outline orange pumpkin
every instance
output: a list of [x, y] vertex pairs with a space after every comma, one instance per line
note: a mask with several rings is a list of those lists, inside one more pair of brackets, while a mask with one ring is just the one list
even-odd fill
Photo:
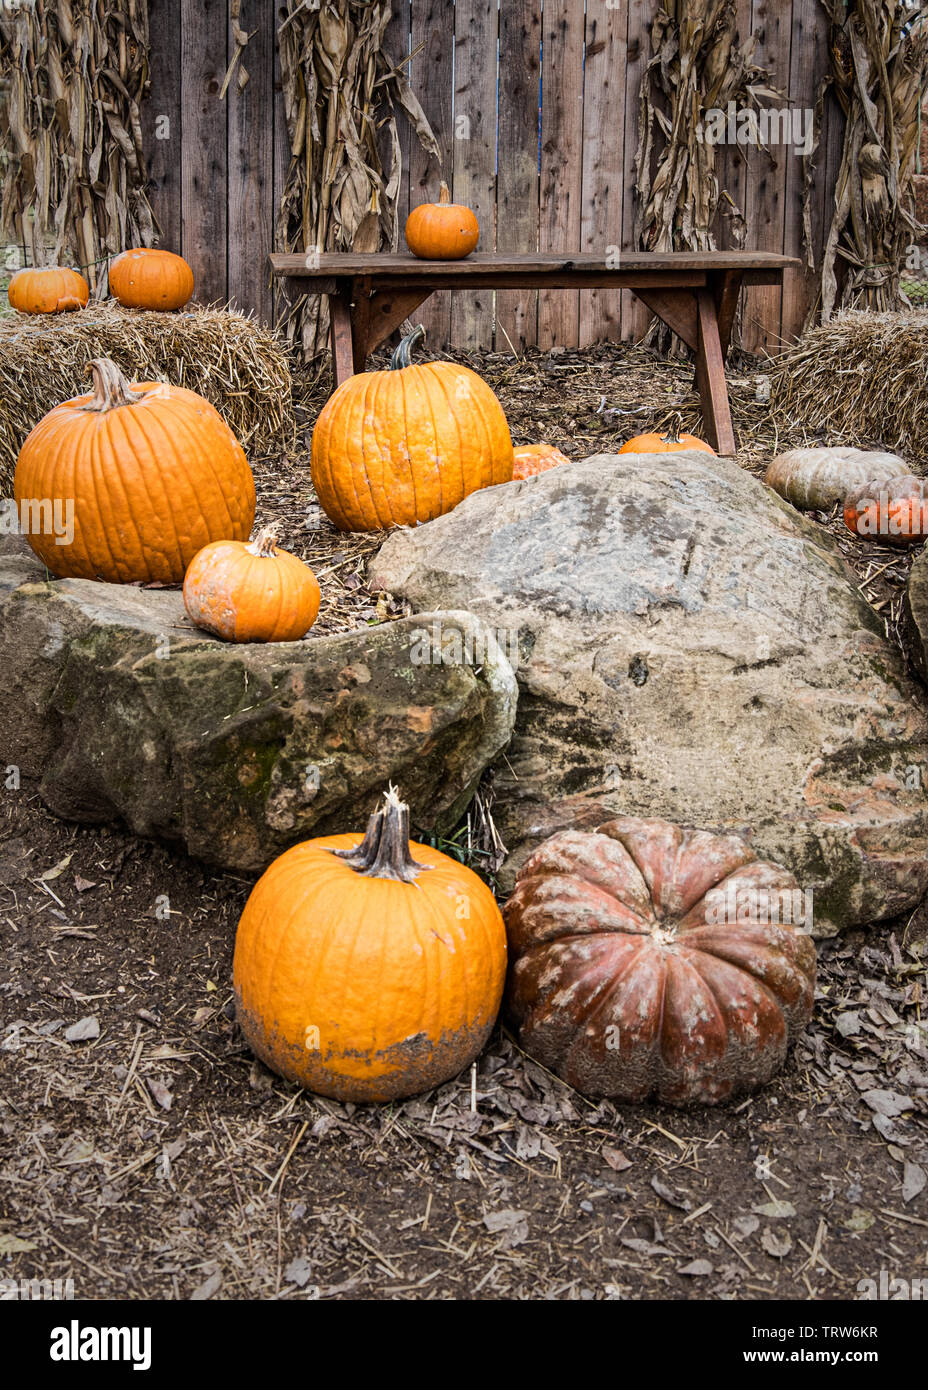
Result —
[[844, 521], [850, 531], [861, 538], [875, 540], [898, 547], [912, 546], [928, 536], [928, 484], [925, 479], [911, 475], [902, 475], [869, 482], [852, 490], [845, 499], [843, 510]]
[[538, 443], [533, 445], [517, 446], [514, 450], [513, 480], [520, 480], [543, 473], [554, 467], [571, 462], [561, 451], [554, 446], [546, 443]]
[[678, 416], [677, 423], [663, 435], [652, 432], [636, 436], [621, 447], [618, 452], [622, 454], [629, 453], [663, 453], [690, 450], [703, 451], [715, 456], [715, 450], [706, 442], [688, 433], [681, 433], [680, 426], [681, 422]]
[[363, 835], [345, 834], [312, 839], [291, 849], [271, 864], [250, 895], [237, 929], [233, 969], [239, 1024], [251, 1048], [270, 1068], [307, 1089], [343, 1101], [388, 1101], [424, 1091], [455, 1076], [477, 1056], [495, 1022], [504, 982], [507, 953], [502, 918], [490, 889], [468, 868], [431, 847], [409, 841], [408, 809], [391, 788]]
[[48, 314], [81, 309], [87, 304], [89, 297], [89, 286], [83, 276], [72, 269], [60, 267], [28, 267], [16, 272], [11, 278], [8, 289], [8, 299], [11, 307], [23, 313], [36, 314]]
[[197, 626], [234, 642], [276, 642], [298, 640], [305, 636], [317, 617], [321, 593], [313, 571], [298, 557], [276, 547], [278, 526], [270, 525], [260, 529], [254, 541], [247, 544], [232, 539], [212, 542], [197, 553], [188, 567], [183, 586], [183, 601], [190, 619]]
[[167, 311], [179, 310], [190, 300], [194, 289], [194, 278], [191, 266], [180, 256], [164, 250], [147, 248], [132, 248], [117, 256], [109, 266], [109, 286], [111, 294], [125, 307]]
[[311, 475], [320, 504], [335, 526], [344, 531], [370, 531], [397, 525], [413, 526], [449, 512], [472, 491], [512, 480], [513, 450], [505, 412], [491, 389], [471, 369], [444, 361], [411, 366], [411, 348], [425, 336], [420, 325], [398, 347], [387, 370], [355, 374], [337, 388], [318, 417], [311, 443]]
[[751, 1091], [768, 1081], [783, 1063], [788, 1047], [812, 1016], [817, 954], [808, 932], [807, 902], [792, 875], [779, 865], [758, 860], [743, 839], [679, 827], [664, 821], [622, 816], [591, 833], [569, 830], [550, 837], [526, 860], [504, 914], [513, 961], [508, 999], [524, 1050], [583, 1093], [637, 1103], [653, 1098], [670, 1105], [716, 1104]]
[[479, 224], [472, 210], [463, 205], [452, 203], [447, 182], [441, 181], [438, 202], [421, 204], [409, 214], [405, 228], [405, 237], [409, 250], [418, 258], [445, 260], [463, 259], [476, 248], [479, 238]]
[[[197, 393], [156, 381], [130, 386], [112, 360], [96, 359], [90, 363], [94, 392], [62, 403], [43, 418], [25, 440], [15, 468], [14, 493], [21, 516], [23, 502], [32, 501], [31, 516], [39, 514], [40, 528], [27, 534], [31, 547], [54, 575], [112, 581], [180, 583], [191, 559], [211, 540], [248, 538], [254, 520], [255, 496], [253, 477], [241, 446], [215, 409]], [[69, 544], [59, 544], [44, 516], [46, 511], [73, 512], [73, 537]]]

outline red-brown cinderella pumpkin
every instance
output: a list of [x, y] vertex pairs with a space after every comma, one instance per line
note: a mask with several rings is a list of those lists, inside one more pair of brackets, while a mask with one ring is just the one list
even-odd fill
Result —
[[817, 955], [809, 936], [790, 923], [803, 916], [804, 899], [794, 878], [782, 867], [759, 860], [741, 838], [676, 827], [666, 822], [626, 817], [604, 824], [594, 833], [564, 831], [544, 842], [524, 864], [505, 912], [512, 965], [507, 999], [526, 1051], [584, 1093], [638, 1103], [650, 1097], [675, 1105], [719, 1103], [764, 1085], [783, 1063], [788, 1046], [811, 1016]]

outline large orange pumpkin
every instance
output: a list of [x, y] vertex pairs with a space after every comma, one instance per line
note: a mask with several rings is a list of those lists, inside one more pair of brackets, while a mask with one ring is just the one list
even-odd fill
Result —
[[405, 237], [409, 250], [418, 258], [451, 260], [464, 258], [476, 248], [479, 240], [479, 224], [472, 210], [463, 205], [452, 203], [448, 183], [441, 181], [438, 203], [425, 203], [414, 208], [408, 217], [405, 228]]
[[413, 526], [449, 512], [471, 492], [513, 479], [513, 449], [505, 413], [490, 387], [470, 369], [447, 361], [411, 365], [411, 348], [425, 336], [421, 325], [401, 341], [387, 370], [356, 374], [340, 385], [323, 408], [313, 432], [311, 448], [312, 478], [321, 506], [337, 528], [347, 531], [369, 531], [397, 525]]
[[843, 513], [845, 524], [852, 533], [864, 539], [871, 539], [895, 546], [903, 547], [915, 544], [928, 536], [928, 481], [913, 475], [903, 475], [872, 480], [852, 490], [844, 501]]
[[28, 267], [16, 272], [11, 278], [8, 289], [8, 299], [11, 306], [20, 312], [32, 314], [49, 314], [81, 309], [87, 304], [89, 297], [89, 287], [84, 277], [72, 269], [60, 267]]
[[111, 294], [125, 307], [167, 311], [179, 310], [190, 300], [194, 289], [194, 278], [191, 266], [180, 256], [164, 250], [147, 248], [131, 248], [115, 258], [109, 267], [109, 286]]
[[618, 450], [619, 454], [632, 453], [662, 453], [695, 450], [715, 455], [715, 451], [708, 443], [689, 433], [681, 432], [679, 422], [662, 435], [655, 432], [642, 434], [631, 439]]
[[391, 789], [364, 834], [324, 836], [293, 847], [272, 864], [253, 889], [238, 925], [233, 970], [239, 1023], [251, 1048], [270, 1068], [307, 1089], [343, 1101], [388, 1101], [424, 1091], [455, 1076], [477, 1056], [495, 1022], [504, 983], [506, 951], [502, 919], [491, 890], [469, 869], [431, 847], [408, 841], [408, 809]]
[[278, 642], [302, 639], [316, 619], [320, 603], [320, 587], [311, 569], [298, 557], [276, 547], [278, 527], [274, 524], [263, 527], [251, 543], [232, 540], [214, 541], [196, 554], [186, 571], [182, 596], [187, 613], [195, 625], [234, 642]]
[[[29, 543], [51, 572], [59, 577], [98, 578], [113, 582], [182, 582], [188, 562], [211, 540], [248, 538], [254, 520], [255, 492], [251, 471], [239, 442], [211, 404], [193, 391], [158, 382], [130, 385], [112, 360], [96, 359], [90, 363], [94, 392], [62, 403], [43, 418], [25, 440], [16, 465], [13, 491], [22, 516], [22, 503], [32, 501], [31, 515], [40, 514], [41, 528], [28, 534]], [[57, 506], [63, 514], [73, 508], [73, 539], [60, 545], [43, 516]]]
[[652, 1097], [669, 1104], [714, 1104], [753, 1090], [771, 1078], [812, 1013], [817, 954], [808, 935], [807, 901], [789, 871], [757, 858], [742, 839], [678, 827], [663, 821], [622, 817], [591, 832], [566, 831], [547, 839], [523, 866], [504, 914], [513, 961], [508, 1002], [526, 1051], [584, 1093], [638, 1103]]
[[514, 457], [513, 480], [520, 480], [543, 473], [554, 467], [569, 463], [569, 459], [555, 446], [543, 443], [514, 447]]

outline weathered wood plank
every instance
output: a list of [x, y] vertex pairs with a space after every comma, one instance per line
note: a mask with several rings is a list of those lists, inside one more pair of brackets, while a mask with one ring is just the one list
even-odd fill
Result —
[[[499, 89], [497, 203], [497, 251], [529, 252], [538, 248], [539, 188], [538, 159], [539, 146], [538, 117], [540, 86], [541, 0], [508, 0], [500, 9], [500, 70], [502, 77]], [[496, 297], [497, 350], [520, 352], [537, 341], [537, 292], [503, 290]]]
[[182, 227], [181, 153], [182, 149], [180, 0], [152, 0], [149, 10], [151, 92], [149, 99], [142, 104], [141, 113], [144, 148], [146, 152], [149, 178], [149, 197], [160, 231], [157, 244], [175, 252], [181, 251]]
[[705, 433], [708, 441], [719, 454], [731, 456], [737, 453], [724, 368], [724, 354], [721, 347], [714, 296], [709, 289], [696, 291], [698, 338], [696, 360], [696, 380], [700, 396]]
[[[792, 45], [789, 80], [790, 107], [807, 114], [810, 123], [816, 100], [818, 83], [828, 64], [827, 41], [827, 18], [819, 0], [792, 0]], [[788, 151], [784, 203], [784, 250], [787, 254], [804, 257], [803, 234], [803, 203], [804, 177], [802, 151], [792, 148]], [[808, 268], [804, 266], [786, 271], [784, 275], [781, 330], [785, 342], [793, 341], [801, 329], [810, 297], [815, 295], [814, 278]], [[813, 220], [821, 228], [823, 189], [816, 187], [813, 199]]]
[[[627, 40], [628, 0], [614, 0], [613, 7], [587, 6], [584, 57], [582, 179], [581, 208], [581, 249], [605, 254], [621, 255], [623, 214], [623, 171], [626, 103], [625, 76], [619, 57]], [[581, 346], [621, 336], [621, 295], [614, 290], [595, 290], [579, 295], [579, 341]]]
[[[280, 208], [291, 161], [290, 146], [282, 88], [277, 30], [278, 20], [275, 7], [273, 26], [273, 125], [272, 214], [273, 244], [276, 250], [283, 250], [284, 246], [278, 235]], [[274, 322], [278, 322], [286, 315], [294, 289], [282, 281], [274, 280]]]
[[[454, 58], [454, 200], [472, 208], [480, 225], [480, 247], [484, 252], [495, 250], [495, 207], [498, 13], [496, 0], [456, 0], [454, 11], [455, 35]], [[492, 348], [494, 329], [494, 302], [491, 294], [458, 294], [452, 302], [451, 335], [453, 345], [459, 349]]]
[[355, 366], [353, 350], [351, 304], [350, 295], [347, 290], [340, 289], [329, 297], [330, 327], [330, 343], [334, 383], [336, 387], [355, 373]]
[[[571, 0], [546, 0], [543, 25], [539, 248], [543, 251], [575, 251], [580, 245], [582, 182], [584, 8]], [[541, 294], [539, 298], [538, 344], [544, 348], [559, 345], [573, 348], [579, 342], [579, 296]]]
[[[754, 241], [745, 224], [747, 204], [747, 163], [743, 149], [737, 144], [722, 144], [716, 147], [716, 169], [720, 186], [720, 204], [716, 240], [720, 247], [730, 249], [738, 246], [738, 227], [744, 228], [746, 246], [754, 246]], [[737, 40], [742, 45], [749, 41], [752, 29], [752, 0], [736, 0]], [[736, 311], [733, 329], [740, 337], [744, 307], [742, 294]]]
[[[453, 91], [454, 18], [445, 0], [417, 0], [411, 15], [410, 52], [420, 49], [409, 65], [410, 81], [436, 136], [442, 156], [442, 167], [424, 150], [406, 122], [408, 179], [405, 210], [438, 196], [438, 187], [442, 178], [452, 185], [454, 160]], [[451, 344], [452, 295], [447, 292], [434, 296], [421, 307], [416, 319], [426, 330], [426, 342], [433, 349], [443, 349]], [[402, 228], [398, 246], [405, 251]]]
[[[272, 27], [265, 22], [267, 0], [242, 0], [239, 24], [252, 37], [227, 89], [229, 124], [228, 297], [240, 307], [267, 322], [272, 318], [272, 283], [265, 264], [273, 243], [274, 98], [273, 79], [275, 36]], [[243, 63], [249, 79], [243, 90], [239, 88], [238, 76]]]
[[[650, 42], [650, 27], [654, 11], [654, 0], [628, 0], [627, 29], [624, 59], [625, 102], [622, 211], [622, 254], [637, 251], [634, 234], [636, 203], [636, 157], [639, 139], [639, 92], [642, 75], [651, 55]], [[620, 337], [625, 341], [637, 342], [647, 330], [651, 315], [644, 305], [630, 292], [622, 292]]]
[[[783, 140], [749, 152], [747, 214], [750, 245], [781, 252], [784, 245], [788, 142]], [[791, 38], [791, 7], [784, 7], [780, 0], [754, 0], [752, 15], [753, 32], [757, 40], [754, 61], [770, 70], [773, 87], [787, 91], [789, 82]], [[782, 290], [780, 286], [746, 289], [744, 347], [753, 353], [776, 352], [782, 348], [781, 329]], [[780, 100], [764, 99], [765, 105], [774, 109], [788, 106], [789, 96]]]
[[218, 98], [226, 68], [228, 29], [227, 0], [181, 0], [181, 52], [183, 145], [181, 162], [183, 254], [194, 271], [196, 298], [202, 302], [226, 300], [228, 290], [227, 261], [228, 197], [227, 158], [227, 106]]
[[795, 259], [774, 252], [744, 251], [685, 252], [630, 252], [623, 256], [617, 268], [607, 256], [591, 252], [475, 252], [465, 259], [449, 261], [425, 261], [406, 253], [323, 253], [315, 268], [307, 268], [303, 255], [275, 253], [269, 258], [276, 274], [307, 276], [337, 274], [407, 276], [411, 279], [422, 274], [456, 279], [482, 275], [486, 272], [529, 271], [549, 272], [557, 269], [607, 273], [640, 270], [698, 271], [741, 270], [774, 271], [795, 263]]

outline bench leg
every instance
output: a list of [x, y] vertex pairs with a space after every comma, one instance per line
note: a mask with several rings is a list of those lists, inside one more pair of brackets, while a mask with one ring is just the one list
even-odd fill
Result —
[[721, 343], [715, 296], [709, 289], [696, 290], [697, 318], [696, 381], [700, 396], [704, 424], [710, 445], [721, 455], [733, 455], [737, 452], [725, 376], [725, 357]]
[[352, 333], [351, 300], [347, 292], [337, 291], [329, 295], [330, 334], [334, 383], [336, 388], [355, 373]]

